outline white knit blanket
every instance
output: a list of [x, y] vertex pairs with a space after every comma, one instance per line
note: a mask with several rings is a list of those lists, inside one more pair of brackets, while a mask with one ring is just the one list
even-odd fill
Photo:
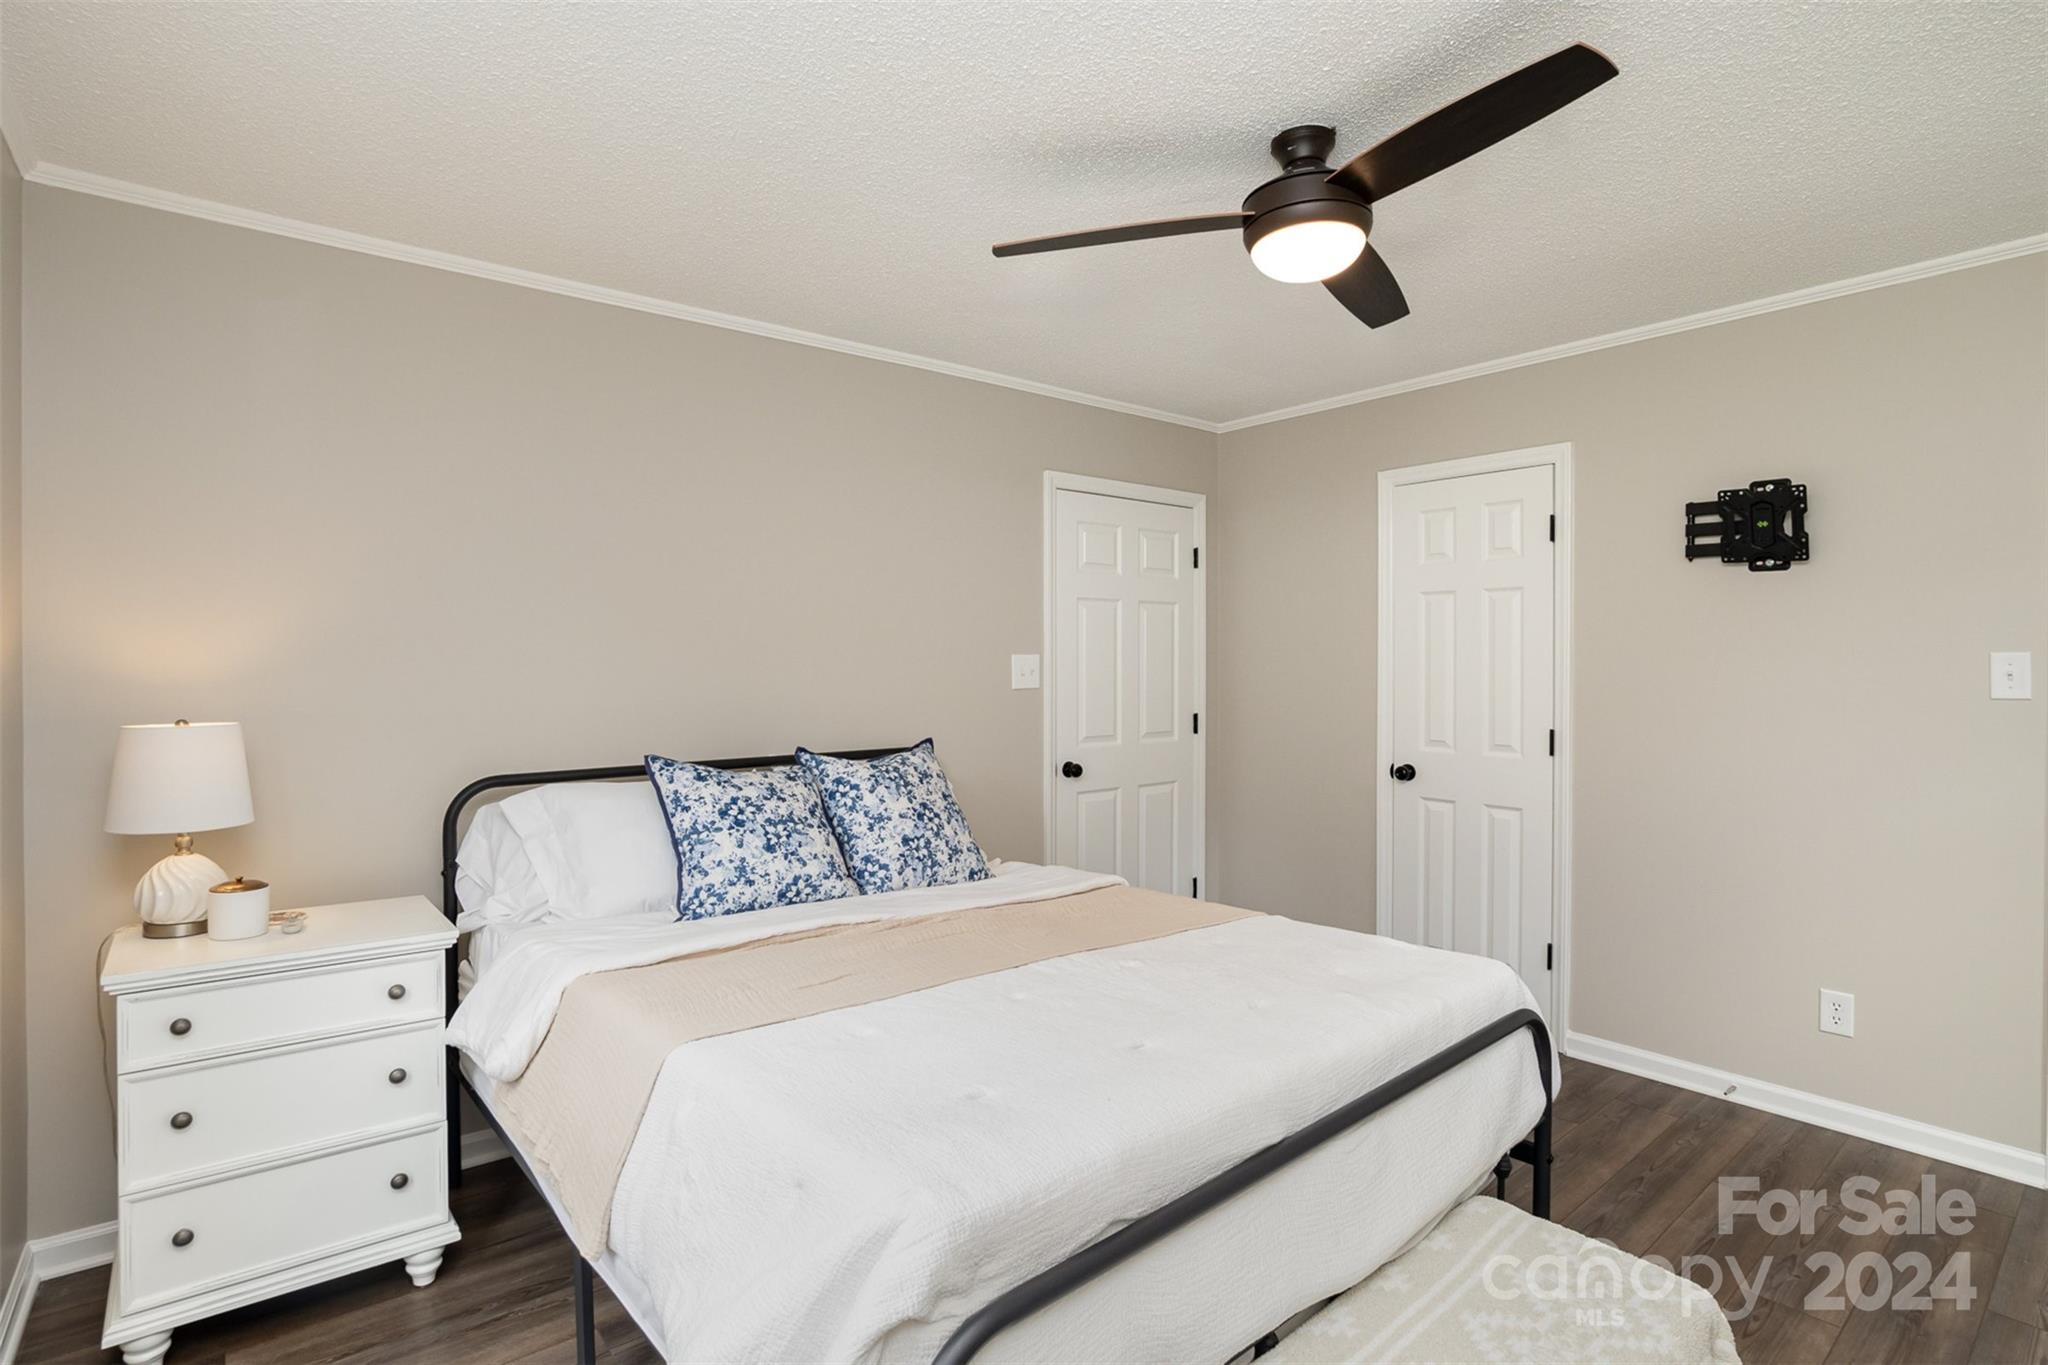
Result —
[[1415, 1247], [1319, 1311], [1262, 1358], [1263, 1365], [1420, 1365], [1424, 1362], [1514, 1362], [1520, 1365], [1583, 1365], [1586, 1361], [1636, 1365], [1739, 1365], [1732, 1331], [1712, 1293], [1670, 1271], [1490, 1198], [1480, 1197], [1461, 1205]]

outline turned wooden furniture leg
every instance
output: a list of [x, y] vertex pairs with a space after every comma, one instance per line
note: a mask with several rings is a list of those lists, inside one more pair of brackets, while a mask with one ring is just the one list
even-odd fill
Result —
[[444, 1258], [444, 1250], [437, 1247], [405, 1258], [405, 1267], [415, 1287], [425, 1288], [434, 1281]]
[[173, 1335], [168, 1331], [140, 1338], [121, 1344], [123, 1365], [156, 1365], [164, 1359]]

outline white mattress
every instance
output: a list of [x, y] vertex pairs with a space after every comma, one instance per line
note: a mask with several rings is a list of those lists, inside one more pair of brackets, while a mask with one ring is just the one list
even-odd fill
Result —
[[[610, 1248], [597, 1267], [669, 1359], [927, 1361], [965, 1315], [1015, 1284], [1499, 1016], [1534, 1002], [1501, 963], [1262, 916], [1133, 945], [1064, 957], [849, 1009], [681, 1046], [663, 1068], [616, 1191]], [[1518, 1034], [995, 1340], [980, 1359], [1225, 1359], [1300, 1309], [1359, 1283], [1450, 1208], [1539, 1116], [1543, 1099], [1527, 1034]], [[524, 980], [561, 957], [541, 935], [494, 986], [529, 1009], [548, 994]], [[992, 904], [1006, 897], [1005, 876], [980, 885]], [[465, 1046], [491, 1052], [472, 1015]], [[465, 1059], [465, 1069], [488, 1099], [490, 1081]]]

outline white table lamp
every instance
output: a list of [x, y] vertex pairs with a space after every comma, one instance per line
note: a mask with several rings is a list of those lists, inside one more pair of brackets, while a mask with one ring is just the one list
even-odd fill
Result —
[[212, 860], [193, 851], [191, 832], [241, 826], [254, 820], [242, 733], [238, 722], [178, 722], [170, 724], [127, 725], [119, 729], [105, 819], [108, 834], [175, 834], [174, 852], [154, 865], [136, 886], [135, 904], [146, 938], [177, 937], [204, 932], [208, 889], [228, 879], [224, 870]]

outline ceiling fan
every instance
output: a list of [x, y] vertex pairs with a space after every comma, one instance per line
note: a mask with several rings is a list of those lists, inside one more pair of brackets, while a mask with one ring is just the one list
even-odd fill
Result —
[[1607, 56], [1578, 43], [1536, 62], [1426, 116], [1332, 170], [1326, 162], [1336, 143], [1332, 127], [1302, 124], [1274, 136], [1269, 148], [1282, 167], [1281, 174], [1254, 189], [1236, 212], [1157, 220], [997, 244], [992, 254], [1003, 257], [1145, 239], [1240, 228], [1254, 265], [1269, 277], [1287, 283], [1322, 282], [1332, 295], [1370, 328], [1406, 317], [1409, 306], [1385, 262], [1369, 243], [1374, 203], [1469, 157], [1551, 115], [1619, 73]]

